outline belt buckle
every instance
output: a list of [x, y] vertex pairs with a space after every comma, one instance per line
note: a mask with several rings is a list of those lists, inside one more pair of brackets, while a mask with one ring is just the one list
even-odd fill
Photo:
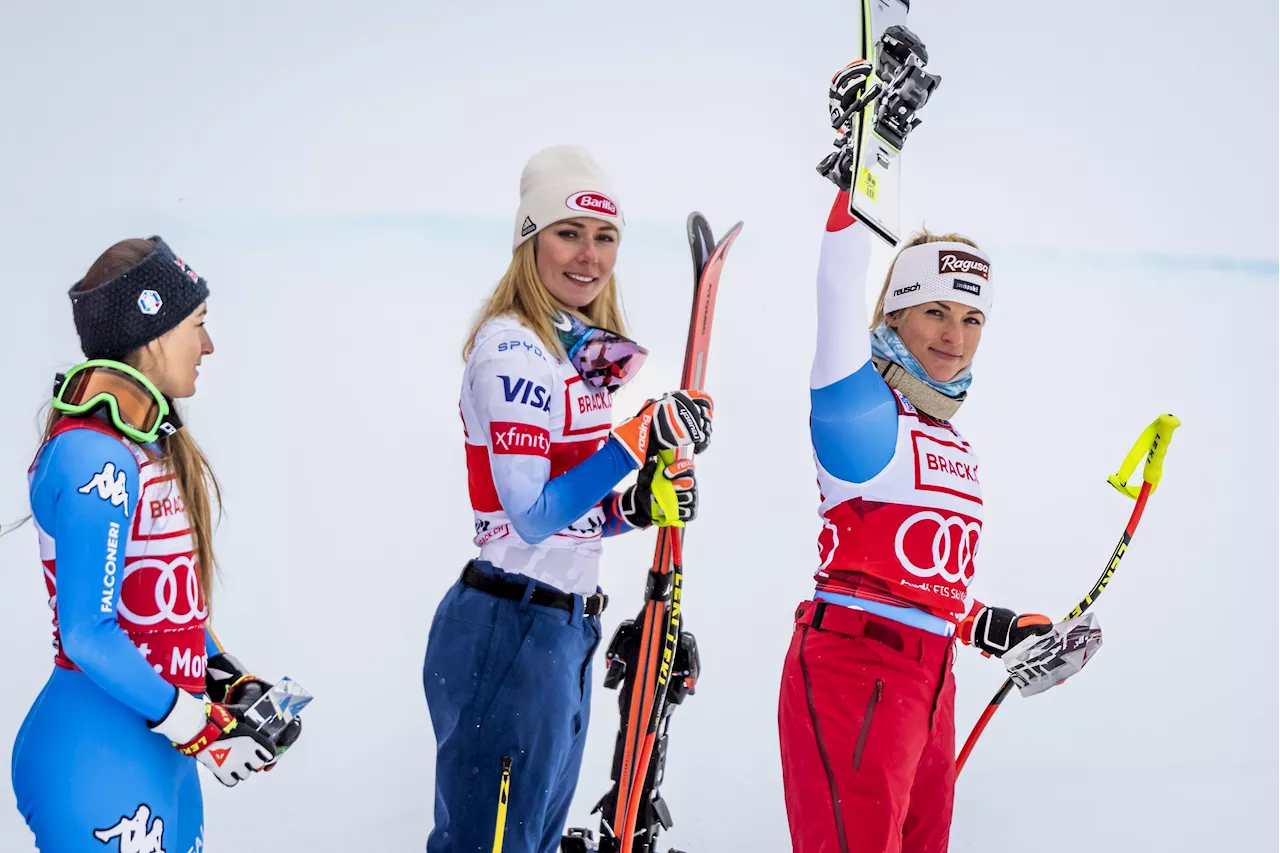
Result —
[[589, 616], [597, 616], [601, 614], [607, 606], [608, 602], [608, 596], [603, 593], [597, 593], [584, 597], [584, 615]]

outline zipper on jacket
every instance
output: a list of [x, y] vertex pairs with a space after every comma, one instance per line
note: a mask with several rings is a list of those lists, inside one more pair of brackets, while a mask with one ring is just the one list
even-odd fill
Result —
[[882, 695], [884, 683], [882, 679], [877, 679], [868, 701], [859, 735], [856, 744], [853, 759], [853, 764], [855, 771], [859, 771], [864, 750], [869, 733], [874, 713]]

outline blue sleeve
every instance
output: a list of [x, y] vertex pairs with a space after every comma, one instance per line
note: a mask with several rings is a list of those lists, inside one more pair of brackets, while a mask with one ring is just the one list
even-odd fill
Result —
[[898, 412], [893, 393], [870, 360], [861, 368], [828, 386], [811, 389], [811, 438], [818, 461], [826, 471], [846, 482], [860, 483], [870, 480], [887, 466], [894, 453], [897, 440]]
[[[616, 438], [611, 437], [604, 446], [572, 468], [547, 482], [533, 503], [524, 510], [515, 511], [504, 502], [504, 508], [517, 532], [527, 543], [535, 544], [562, 530], [585, 514], [612, 491], [613, 487], [635, 467], [633, 460]], [[495, 485], [501, 496], [503, 484], [498, 481], [498, 466], [494, 466]]]
[[31, 488], [32, 509], [41, 528], [54, 537], [56, 545], [56, 607], [63, 652], [99, 687], [152, 722], [162, 719], [171, 708], [177, 689], [159, 676], [117, 622], [116, 606], [139, 484], [139, 468], [130, 451], [116, 438], [88, 429], [75, 429], [55, 437], [42, 450]]

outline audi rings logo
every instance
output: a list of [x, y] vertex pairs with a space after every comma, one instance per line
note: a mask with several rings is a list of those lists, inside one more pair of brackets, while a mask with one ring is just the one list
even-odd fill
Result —
[[[127, 565], [124, 572], [125, 593], [121, 595], [117, 607], [118, 613], [135, 625], [146, 627], [163, 623], [183, 625], [206, 618], [209, 613], [202, 603], [198, 576], [190, 557], [180, 556], [168, 560], [153, 558], [140, 559]], [[139, 577], [130, 584], [129, 579], [138, 573], [149, 570], [156, 571], [153, 594], [156, 613], [139, 616], [130, 605], [148, 610], [145, 592], [145, 577]]]
[[[902, 566], [913, 575], [923, 578], [938, 576], [950, 583], [961, 582], [966, 588], [971, 582], [974, 574], [973, 561], [981, 531], [981, 522], [967, 521], [957, 516], [943, 517], [940, 513], [930, 510], [922, 510], [907, 518], [899, 528], [895, 538], [895, 552]], [[908, 535], [912, 537], [914, 543], [919, 543], [922, 536], [927, 537], [932, 532], [931, 552], [932, 565], [918, 566], [908, 555], [906, 549]], [[913, 553], [921, 554], [922, 549], [917, 546], [912, 548]]]

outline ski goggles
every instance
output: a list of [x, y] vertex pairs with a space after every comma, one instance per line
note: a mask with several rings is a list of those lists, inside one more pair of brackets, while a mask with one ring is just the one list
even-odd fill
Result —
[[64, 374], [58, 373], [55, 378], [52, 406], [57, 411], [70, 417], [88, 417], [104, 406], [115, 428], [132, 440], [144, 444], [156, 441], [161, 434], [173, 434], [182, 424], [165, 397], [143, 374], [126, 364], [106, 359], [94, 359], [73, 367]]
[[647, 357], [648, 350], [631, 339], [610, 330], [588, 326], [578, 318], [566, 312], [559, 312], [552, 320], [570, 362], [584, 382], [592, 387], [615, 392], [635, 376]]

